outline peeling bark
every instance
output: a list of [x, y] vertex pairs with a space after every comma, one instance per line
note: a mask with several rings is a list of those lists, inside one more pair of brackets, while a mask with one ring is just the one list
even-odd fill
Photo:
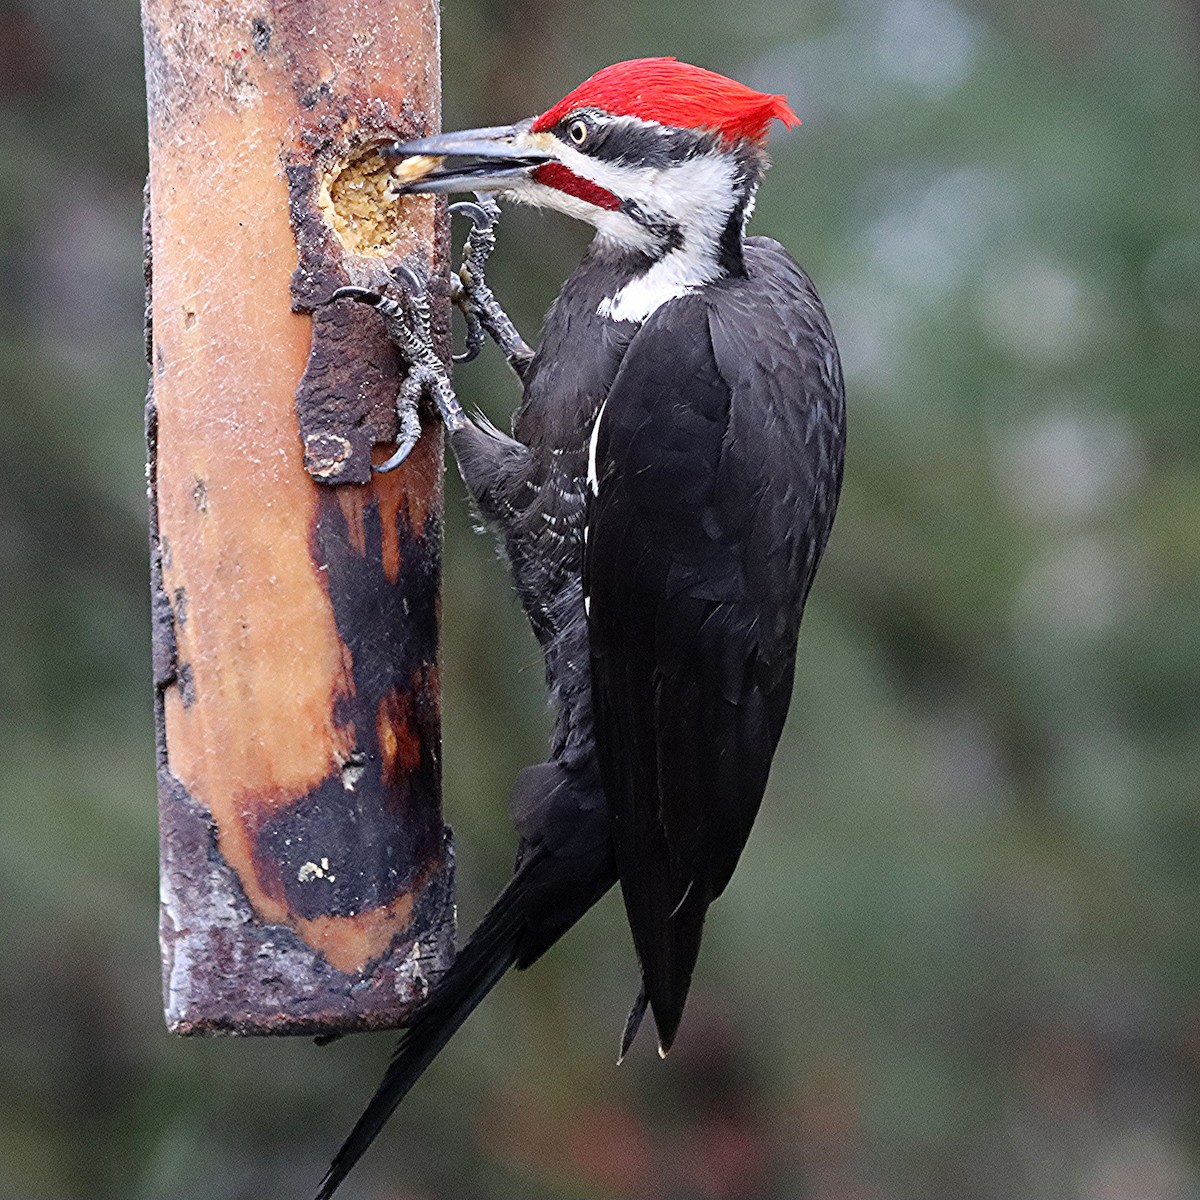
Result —
[[[440, 426], [431, 418], [402, 472], [372, 476], [396, 431], [394, 403], [403, 367], [370, 309], [326, 300], [339, 285], [378, 283], [399, 262], [442, 281], [447, 251], [444, 207], [427, 197], [385, 202], [371, 147], [389, 139], [425, 134], [439, 125], [437, 9], [429, 0], [143, 0], [151, 157], [147, 238], [155, 246], [148, 346], [153, 381], [148, 405], [154, 657], [162, 851], [164, 986], [168, 1026], [182, 1033], [327, 1033], [398, 1025], [453, 952], [452, 855], [440, 811], [438, 632], [442, 495]], [[443, 354], [449, 349], [445, 285], [435, 309]]]

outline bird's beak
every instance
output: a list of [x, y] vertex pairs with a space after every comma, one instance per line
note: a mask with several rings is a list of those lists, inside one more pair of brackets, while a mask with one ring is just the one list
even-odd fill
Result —
[[[539, 165], [551, 161], [553, 157], [546, 139], [552, 135], [531, 133], [527, 122], [517, 125], [485, 128], [442, 134], [383, 146], [379, 152], [384, 158], [400, 160], [394, 172], [393, 190], [399, 194], [441, 192], [501, 190], [524, 178]], [[446, 158], [465, 160], [447, 168]]]

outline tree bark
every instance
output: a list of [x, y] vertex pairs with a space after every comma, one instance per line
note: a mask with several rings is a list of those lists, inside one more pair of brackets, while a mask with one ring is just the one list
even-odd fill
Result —
[[154, 246], [148, 349], [152, 383], [147, 409], [162, 890], [161, 925], [166, 1023], [179, 1033], [330, 1033], [398, 1025], [453, 954], [452, 849], [441, 819], [438, 648], [443, 443], [437, 421], [423, 418], [423, 437], [402, 469], [383, 477], [370, 473], [395, 433], [394, 401], [403, 368], [372, 310], [327, 297], [342, 284], [378, 285], [402, 261], [436, 283], [435, 319], [444, 356], [448, 348], [445, 206], [427, 197], [390, 202], [381, 194], [388, 173], [372, 147], [439, 128], [438, 10], [432, 0], [143, 0], [150, 145], [148, 248]]

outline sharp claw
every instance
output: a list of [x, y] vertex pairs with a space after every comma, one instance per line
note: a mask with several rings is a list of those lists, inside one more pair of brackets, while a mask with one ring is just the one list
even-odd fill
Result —
[[490, 211], [480, 203], [469, 201], [462, 201], [449, 206], [449, 213], [453, 215], [468, 215], [476, 229], [488, 229], [495, 223], [497, 214]]
[[329, 303], [341, 299], [350, 299], [376, 307], [385, 297], [379, 293], [365, 288], [353, 286], [344, 286], [335, 290], [329, 298]]
[[374, 472], [381, 474], [389, 472], [401, 466], [407, 458], [417, 443], [418, 438], [407, 438], [399, 444], [391, 456], [384, 462], [373, 468]]
[[405, 287], [407, 291], [414, 295], [424, 294], [427, 290], [426, 285], [411, 268], [404, 264], [399, 264], [391, 269], [390, 274], [393, 280]]

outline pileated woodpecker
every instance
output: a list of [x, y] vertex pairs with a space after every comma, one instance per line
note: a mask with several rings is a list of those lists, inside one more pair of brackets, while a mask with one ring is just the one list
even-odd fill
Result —
[[[524, 609], [539, 640], [557, 713], [548, 760], [520, 773], [510, 801], [521, 848], [513, 877], [407, 1028], [376, 1094], [331, 1165], [318, 1196], [327, 1200], [423, 1070], [507, 969], [528, 967], [619, 880], [641, 970], [642, 987], [624, 1032], [624, 1054], [649, 1003], [664, 1055], [679, 1027], [709, 905], [726, 887], [756, 815], [788, 708], [802, 611], [832, 525], [841, 484], [845, 427], [843, 382], [834, 336], [811, 281], [778, 242], [744, 234], [767, 161], [763, 147], [771, 120], [798, 123], [786, 100], [672, 59], [645, 59], [604, 68], [540, 116], [513, 125], [435, 136], [386, 148], [393, 157], [428, 156], [400, 175], [402, 192], [478, 191], [481, 203], [460, 205], [475, 219], [459, 302], [499, 342], [524, 384], [511, 438], [464, 413], [428, 340], [428, 308], [419, 292], [396, 299], [352, 287], [336, 293], [374, 304], [412, 367], [403, 399], [401, 459], [413, 442], [411, 408], [418, 391], [429, 391], [441, 411], [462, 476], [481, 513], [499, 534]], [[541, 348], [530, 351], [497, 305], [481, 275], [495, 210], [483, 192], [562, 211], [597, 227], [590, 249], [548, 312]]]

